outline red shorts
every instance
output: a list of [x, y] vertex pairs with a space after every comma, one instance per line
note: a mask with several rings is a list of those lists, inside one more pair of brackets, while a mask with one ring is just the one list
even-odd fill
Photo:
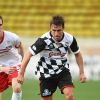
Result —
[[17, 77], [18, 75], [18, 71], [17, 70], [15, 71], [11, 74], [10, 75], [3, 72], [0, 73], [0, 92], [2, 92], [8, 88], [8, 87], [12, 85], [12, 79]]

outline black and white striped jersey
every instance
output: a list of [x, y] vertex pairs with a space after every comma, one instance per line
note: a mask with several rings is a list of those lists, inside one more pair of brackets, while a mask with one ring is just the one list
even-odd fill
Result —
[[51, 77], [56, 74], [58, 74], [66, 67], [68, 61], [67, 60], [67, 56], [69, 48], [74, 54], [75, 54], [79, 52], [79, 47], [76, 40], [73, 36], [66, 32], [64, 32], [64, 34], [63, 38], [60, 42], [56, 42], [53, 38], [50, 32], [45, 33], [44, 35], [37, 39], [37, 40], [34, 44], [29, 47], [29, 51], [33, 54], [31, 55], [35, 55], [39, 53], [40, 53], [40, 59], [36, 68], [35, 73], [35, 74], [40, 76], [41, 77], [46, 78]]

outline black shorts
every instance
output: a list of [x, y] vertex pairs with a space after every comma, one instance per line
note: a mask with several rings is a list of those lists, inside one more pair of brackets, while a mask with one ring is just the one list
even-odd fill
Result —
[[61, 91], [62, 93], [63, 88], [66, 86], [70, 86], [74, 87], [73, 82], [72, 84], [72, 79], [71, 75], [69, 71], [70, 70], [65, 68], [62, 72], [57, 75], [54, 75], [53, 77], [45, 79], [41, 79], [40, 77], [39, 81], [40, 79], [40, 92], [42, 97], [51, 96], [56, 90], [58, 86]]

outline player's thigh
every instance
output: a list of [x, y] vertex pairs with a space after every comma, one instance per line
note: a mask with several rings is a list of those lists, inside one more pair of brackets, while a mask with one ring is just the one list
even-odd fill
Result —
[[[9, 82], [8, 80], [9, 85], [13, 85], [12, 84], [13, 81], [13, 84], [17, 84], [16, 81], [15, 77], [16, 79], [18, 75], [18, 70], [15, 70], [13, 73], [8, 76]], [[20, 65], [18, 65], [18, 68], [20, 68]]]
[[9, 74], [8, 78], [9, 82], [8, 80], [9, 85], [12, 85], [12, 80], [18, 76], [18, 71], [17, 70], [15, 71], [11, 74]]
[[58, 76], [58, 81], [59, 79], [58, 84], [59, 88], [61, 88], [65, 85], [73, 85], [71, 73], [70, 73], [69, 69], [66, 69], [62, 71]]
[[74, 87], [74, 84], [73, 84], [71, 75], [68, 69], [65, 69], [64, 71], [60, 73], [58, 79], [59, 79], [58, 86], [60, 89], [63, 94], [63, 89], [67, 87]]
[[57, 85], [57, 79], [51, 78], [47, 79], [40, 79], [40, 89], [41, 97], [47, 97], [50, 98], [48, 97], [53, 95], [52, 94], [56, 91]]

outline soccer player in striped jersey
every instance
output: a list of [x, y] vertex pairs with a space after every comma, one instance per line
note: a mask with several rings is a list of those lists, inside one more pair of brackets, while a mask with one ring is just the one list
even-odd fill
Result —
[[84, 73], [84, 69], [83, 60], [82, 56], [80, 52], [79, 46], [75, 38], [75, 37], [70, 34], [66, 32], [64, 32], [64, 20], [62, 16], [54, 16], [51, 21], [50, 24], [50, 31], [44, 34], [39, 38], [38, 38], [36, 42], [32, 44], [29, 48], [29, 50], [25, 55], [23, 59], [21, 69], [19, 75], [17, 79], [19, 83], [23, 83], [24, 77], [24, 73], [27, 65], [31, 57], [39, 53], [40, 53], [40, 59], [37, 66], [36, 65], [35, 74], [39, 76], [40, 84], [40, 86], [41, 100], [52, 100], [52, 98], [53, 94], [56, 90], [58, 86], [61, 91], [61, 93], [65, 94], [66, 100], [74, 100], [73, 93], [74, 86], [71, 75], [69, 67], [68, 58], [68, 51], [71, 50], [75, 56], [77, 64], [78, 64], [79, 68], [80, 78], [80, 82], [84, 83], [85, 81], [86, 83], [86, 77]]
[[3, 29], [3, 19], [1, 15], [0, 18], [0, 100], [2, 100], [2, 94], [8, 87], [12, 85], [12, 89], [13, 93], [12, 94], [12, 99], [10, 100], [21, 100], [21, 95], [22, 93], [21, 88], [21, 84], [17, 82], [16, 78], [18, 74], [19, 68], [20, 70], [21, 63], [24, 53], [24, 49], [20, 39], [16, 34], [11, 32], [5, 31]]

